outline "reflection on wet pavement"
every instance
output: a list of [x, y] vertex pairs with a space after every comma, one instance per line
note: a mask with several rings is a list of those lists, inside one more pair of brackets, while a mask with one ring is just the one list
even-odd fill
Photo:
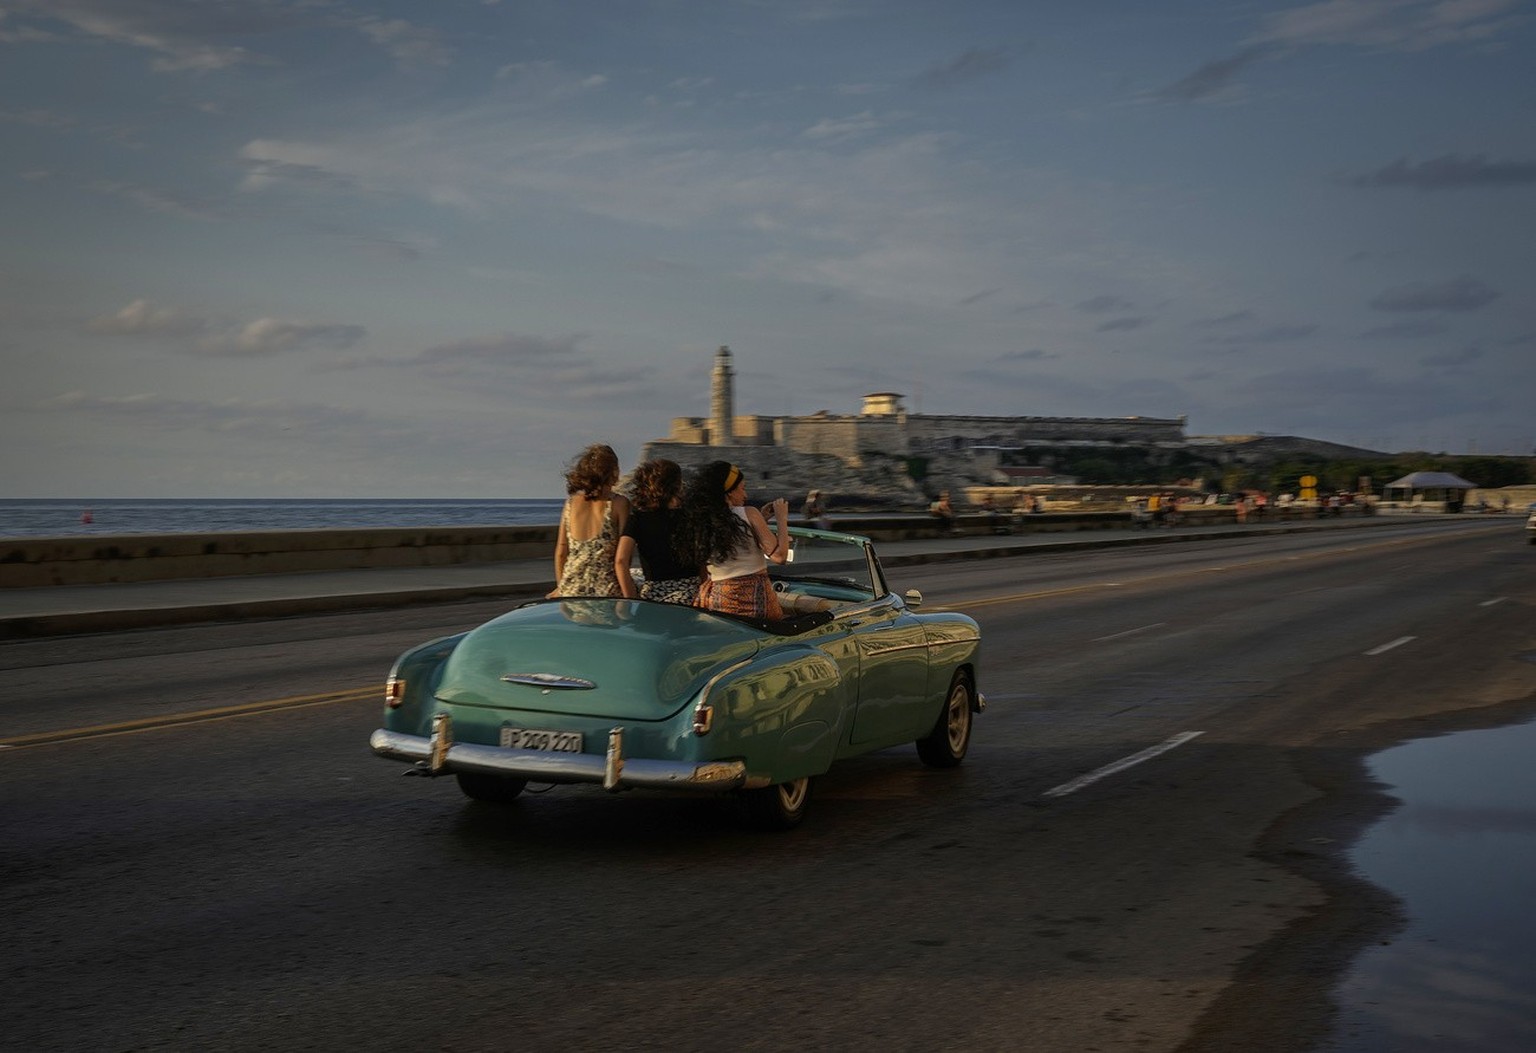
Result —
[[1403, 805], [1364, 837], [1352, 855], [1360, 875], [1400, 897], [1409, 920], [1406, 929], [1386, 945], [1366, 950], [1334, 994], [1341, 1009], [1332, 1036], [1318, 1048], [1335, 1053], [1409, 1053], [1462, 1050], [1495, 1053], [1536, 1051], [1536, 897], [1532, 893], [1536, 859], [1536, 723], [1421, 740], [1372, 757], [1369, 768]]

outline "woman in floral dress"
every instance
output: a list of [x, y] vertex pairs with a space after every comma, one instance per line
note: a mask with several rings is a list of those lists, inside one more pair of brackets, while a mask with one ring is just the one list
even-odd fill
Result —
[[565, 473], [568, 495], [561, 517], [554, 556], [557, 585], [551, 596], [570, 597], [617, 597], [622, 595], [614, 564], [617, 541], [628, 521], [629, 503], [625, 496], [612, 492], [620, 476], [617, 456], [609, 445], [596, 444], [587, 448]]

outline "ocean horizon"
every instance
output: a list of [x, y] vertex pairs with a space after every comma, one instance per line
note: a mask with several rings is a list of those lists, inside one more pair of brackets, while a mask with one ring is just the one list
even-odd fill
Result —
[[0, 498], [0, 538], [102, 536], [106, 535], [245, 532], [269, 530], [532, 525], [557, 524], [564, 498], [448, 498], [81, 498]]

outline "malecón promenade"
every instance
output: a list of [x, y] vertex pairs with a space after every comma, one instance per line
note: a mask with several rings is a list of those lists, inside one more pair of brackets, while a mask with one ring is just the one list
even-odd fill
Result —
[[[61, 635], [501, 597], [513, 602], [544, 595], [553, 587], [553, 526], [414, 531], [382, 530], [314, 530], [277, 533], [21, 539], [0, 543], [0, 639]], [[943, 532], [928, 516], [833, 519], [832, 527], [873, 537], [885, 567], [960, 560], [1016, 558], [1074, 549], [1124, 545], [1167, 545], [1195, 540], [1321, 530], [1368, 528], [1402, 522], [1401, 516], [1317, 516], [1311, 509], [1239, 525], [1229, 509], [1197, 508], [1176, 527], [1137, 527], [1121, 513], [1053, 513], [1024, 517], [961, 515], [953, 532]]]

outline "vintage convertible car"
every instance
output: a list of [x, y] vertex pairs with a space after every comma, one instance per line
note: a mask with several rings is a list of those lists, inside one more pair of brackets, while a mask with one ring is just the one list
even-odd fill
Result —
[[413, 764], [406, 774], [454, 775], [464, 794], [481, 801], [506, 802], [529, 784], [595, 783], [609, 790], [644, 788], [737, 794], [758, 826], [788, 828], [802, 820], [813, 780], [840, 759], [914, 741], [925, 764], [943, 768], [957, 766], [968, 752], [973, 717], [985, 704], [977, 689], [978, 625], [962, 613], [918, 613], [920, 594], [891, 592], [869, 539], [853, 535], [795, 528], [789, 564], [770, 568], [788, 619], [766, 622], [643, 600], [572, 598], [532, 601], [466, 633], [433, 641], [402, 654], [387, 679], [384, 726], [373, 733], [370, 746], [379, 756]]

